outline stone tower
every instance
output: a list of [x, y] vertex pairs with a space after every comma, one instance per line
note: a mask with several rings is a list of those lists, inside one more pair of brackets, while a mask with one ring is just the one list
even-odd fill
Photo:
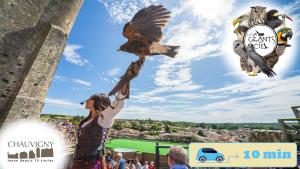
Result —
[[65, 45], [69, 33], [73, 25], [83, 1], [83, 0], [2, 0], [0, 2], [0, 128], [7, 123], [17, 119], [28, 118], [39, 118], [49, 86], [55, 72]]

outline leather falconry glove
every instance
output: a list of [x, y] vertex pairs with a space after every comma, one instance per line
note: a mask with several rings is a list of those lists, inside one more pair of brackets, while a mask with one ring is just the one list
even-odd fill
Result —
[[124, 85], [128, 84], [127, 87], [128, 87], [127, 92], [128, 90], [126, 97], [128, 100], [129, 96], [129, 91], [130, 85], [129, 85], [131, 80], [137, 76], [138, 76], [140, 70], [145, 60], [145, 58], [141, 57], [140, 59], [136, 61], [131, 63], [127, 69], [124, 75], [120, 77], [120, 80], [114, 88], [110, 91], [108, 95], [110, 96], [115, 94], [116, 93], [121, 90]]

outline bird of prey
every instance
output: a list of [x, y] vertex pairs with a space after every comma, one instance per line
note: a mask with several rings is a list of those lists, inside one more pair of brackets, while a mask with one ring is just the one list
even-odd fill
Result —
[[240, 66], [242, 70], [248, 72], [246, 73], [252, 72], [252, 67], [248, 62], [248, 56], [247, 56], [245, 48], [243, 42], [240, 40], [235, 40], [233, 43], [233, 49], [235, 53], [239, 56], [240, 56]]
[[233, 24], [234, 27], [236, 25], [239, 24], [238, 26], [240, 26], [244, 27], [249, 28], [249, 15], [247, 14], [245, 14], [238, 17], [239, 18], [234, 19]]
[[254, 49], [254, 45], [250, 43], [250, 44], [247, 45], [246, 49], [246, 53], [248, 57], [248, 62], [252, 67], [253, 71], [253, 75], [256, 76], [259, 71], [263, 72], [265, 74], [269, 77], [274, 77], [276, 74], [269, 65], [268, 66], [264, 58], [257, 53]]
[[237, 36], [237, 40], [244, 41], [244, 37], [246, 32], [248, 28], [247, 28], [243, 26], [238, 26], [234, 31], [234, 32]]
[[293, 34], [291, 28], [289, 28], [285, 27], [287, 28], [282, 28], [278, 30], [277, 35], [278, 40], [278, 44], [275, 51], [268, 55], [264, 57], [264, 58], [269, 66], [272, 68], [273, 68], [278, 61], [280, 56], [283, 54], [286, 48], [292, 46], [288, 44], [287, 45], [288, 39], [291, 39]]
[[179, 46], [163, 45], [159, 43], [162, 37], [162, 29], [165, 25], [170, 17], [170, 11], [169, 11], [161, 5], [151, 5], [151, 6], [144, 8], [137, 12], [130, 22], [126, 23], [123, 29], [123, 36], [129, 40], [125, 44], [121, 45], [118, 51], [122, 51], [132, 53], [138, 56], [143, 59], [149, 55], [166, 55], [173, 58], [177, 53]]
[[279, 45], [275, 48], [277, 49], [270, 54], [264, 57], [264, 58], [266, 61], [267, 65], [271, 67], [272, 68], [274, 68], [275, 64], [278, 62], [279, 58], [284, 52], [286, 47], [282, 45], [280, 47]]
[[[274, 9], [271, 10], [266, 13], [266, 25], [270, 26], [271, 28], [275, 29], [282, 25], [285, 25], [285, 18], [289, 19], [289, 20], [293, 21], [290, 17], [285, 14], [280, 14], [278, 10]], [[282, 20], [278, 17], [281, 16], [282, 16]]]
[[281, 25], [282, 25], [283, 21], [280, 19], [279, 18], [280, 14], [278, 10], [274, 9], [271, 10], [266, 13], [266, 25], [270, 26], [271, 28], [275, 29]]
[[255, 7], [251, 7], [251, 10], [249, 16], [249, 26], [252, 26], [258, 24], [264, 24], [266, 19], [265, 20], [266, 16], [266, 7], [258, 6], [253, 6]]

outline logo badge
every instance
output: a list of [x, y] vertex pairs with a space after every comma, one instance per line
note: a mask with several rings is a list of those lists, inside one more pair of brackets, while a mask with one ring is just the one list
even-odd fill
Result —
[[12, 123], [4, 128], [0, 134], [0, 169], [8, 169], [12, 168], [17, 169], [36, 169], [41, 168], [46, 169], [63, 168], [65, 160], [65, 141], [60, 132], [44, 123], [38, 121], [28, 120], [21, 120], [21, 121]]
[[244, 43], [246, 47], [248, 44], [252, 44], [254, 45], [254, 49], [258, 54], [262, 56], [266, 56], [270, 54], [276, 49], [277, 43], [276, 32], [270, 27], [266, 25], [258, 24], [260, 25], [255, 25], [248, 29], [245, 35], [245, 39]]

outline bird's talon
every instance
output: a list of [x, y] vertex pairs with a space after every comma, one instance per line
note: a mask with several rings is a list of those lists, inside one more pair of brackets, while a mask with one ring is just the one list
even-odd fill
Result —
[[257, 76], [257, 73], [252, 71], [253, 72], [248, 73], [248, 76]]

